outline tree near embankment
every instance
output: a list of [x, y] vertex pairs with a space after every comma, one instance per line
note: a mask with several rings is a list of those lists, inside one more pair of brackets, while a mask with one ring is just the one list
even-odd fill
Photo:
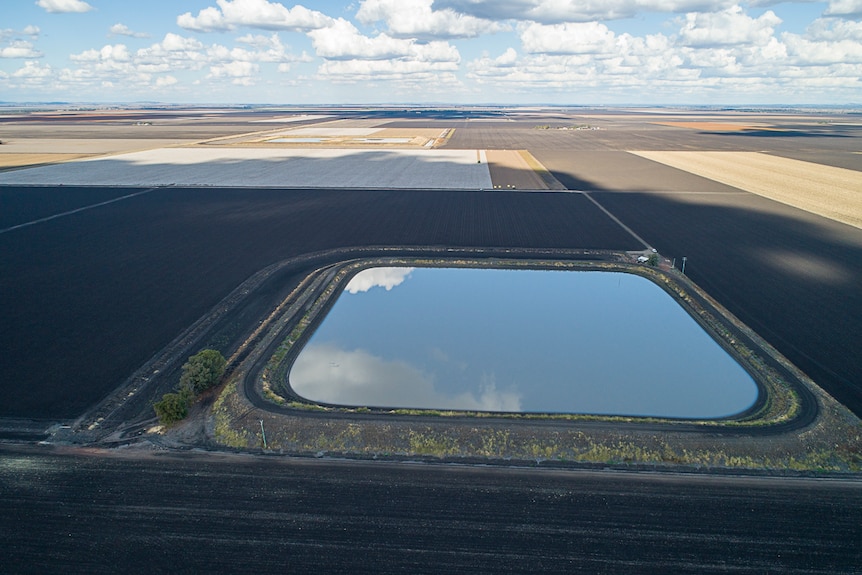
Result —
[[169, 425], [185, 418], [188, 413], [188, 407], [191, 400], [186, 393], [168, 393], [163, 395], [163, 399], [153, 404], [154, 411], [163, 425]]
[[197, 395], [214, 386], [220, 379], [224, 373], [227, 361], [219, 351], [210, 349], [205, 349], [190, 357], [182, 367], [182, 373], [179, 384], [180, 390], [188, 390], [193, 395]]
[[205, 349], [190, 357], [182, 367], [182, 374], [177, 388], [179, 392], [164, 394], [161, 400], [153, 404], [154, 411], [163, 425], [169, 425], [185, 418], [188, 413], [188, 408], [193, 399], [199, 394], [216, 385], [223, 375], [226, 367], [226, 360], [218, 350]]

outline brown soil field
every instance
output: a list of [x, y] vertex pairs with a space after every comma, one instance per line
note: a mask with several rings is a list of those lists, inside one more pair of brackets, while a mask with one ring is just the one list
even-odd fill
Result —
[[111, 573], [284, 573], [288, 564], [292, 572], [401, 574], [446, 573], [674, 574], [727, 575], [857, 573], [862, 560], [862, 487], [857, 481], [646, 473], [410, 464], [219, 454], [197, 452], [79, 451], [0, 446], [0, 560], [6, 573], [106, 574]]
[[10, 168], [62, 162], [80, 158], [87, 157], [89, 154], [57, 154], [51, 153], [37, 154], [15, 153], [9, 153], [5, 154], [0, 154], [0, 168]]
[[488, 150], [486, 154], [488, 165], [493, 183], [495, 188], [509, 189], [536, 190], [548, 189], [547, 185], [540, 175], [529, 165], [521, 153], [516, 150]]
[[394, 128], [385, 128], [380, 131], [375, 133], [369, 137], [376, 138], [403, 138], [407, 137], [411, 138], [418, 137], [422, 137], [428, 139], [434, 139], [442, 137], [448, 130], [444, 127], [439, 129], [435, 128], [418, 128], [414, 129], [410, 128], [406, 129]]
[[570, 190], [595, 191], [673, 191], [699, 193], [739, 193], [738, 189], [697, 175], [670, 167], [624, 151], [589, 151], [549, 150], [543, 149], [534, 151], [536, 157]]
[[761, 125], [752, 125], [707, 121], [694, 121], [690, 122], [656, 122], [656, 124], [665, 126], [685, 128], [715, 132], [732, 132], [756, 129], [769, 129]]
[[[330, 131], [339, 128], [351, 129], [360, 128], [375, 128], [375, 125], [363, 125], [369, 122], [354, 121], [349, 123], [328, 122], [320, 124], [322, 142], [310, 142], [304, 141], [290, 142], [291, 138], [305, 139], [319, 137], [311, 132], [316, 125], [297, 127], [303, 131], [294, 133], [283, 128], [254, 132], [237, 136], [210, 139], [199, 143], [210, 145], [214, 144], [244, 147], [276, 147], [293, 146], [315, 148], [365, 147], [374, 149], [379, 148], [412, 148], [425, 146], [430, 140], [438, 140], [435, 147], [446, 140], [450, 132], [446, 127], [436, 128], [384, 128], [371, 134], [360, 136], [349, 134], [339, 134]], [[411, 138], [410, 142], [400, 143], [370, 142], [362, 140], [376, 138]], [[287, 141], [272, 142], [276, 139]]]
[[0, 148], [0, 156], [11, 154], [66, 154], [83, 156], [87, 155], [132, 152], [172, 146], [193, 141], [185, 139], [148, 139], [109, 137], [73, 138], [53, 137], [14, 137], [3, 140], [3, 144]]
[[862, 229], [862, 176], [859, 172], [752, 152], [632, 152], [642, 157], [713, 180]]

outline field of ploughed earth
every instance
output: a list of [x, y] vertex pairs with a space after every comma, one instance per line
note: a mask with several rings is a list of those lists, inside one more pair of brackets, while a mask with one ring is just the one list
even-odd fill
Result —
[[17, 573], [191, 573], [228, 571], [234, 573], [316, 572], [327, 573], [603, 573], [673, 574], [855, 573], [862, 562], [862, 483], [837, 480], [707, 476], [414, 465], [201, 454], [143, 455], [75, 455], [0, 447], [0, 559], [5, 571]]
[[[107, 205], [0, 234], [0, 299], [16, 304], [0, 308], [0, 345], [5, 351], [0, 358], [0, 387], [4, 396], [0, 416], [28, 418], [74, 418], [125, 380], [131, 373], [251, 275], [269, 265], [291, 257], [330, 248], [358, 246], [436, 246], [639, 249], [637, 242], [581, 194], [493, 192], [412, 192], [331, 190], [325, 191], [192, 188], [165, 188], [152, 191], [126, 189], [122, 194], [145, 193]], [[82, 205], [101, 195], [93, 189], [63, 187], [41, 203], [31, 202], [32, 188], [4, 189], [6, 205], [21, 219], [8, 221], [7, 228], [45, 214], [52, 198], [65, 210], [73, 209], [69, 196], [80, 195]]]

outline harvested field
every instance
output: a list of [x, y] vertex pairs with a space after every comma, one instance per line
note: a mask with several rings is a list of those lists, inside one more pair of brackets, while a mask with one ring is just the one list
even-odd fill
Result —
[[[354, 246], [478, 246], [489, 247], [638, 249], [641, 245], [580, 194], [496, 192], [391, 191], [182, 188], [166, 188], [0, 235], [1, 301], [15, 302], [14, 306], [0, 306], [0, 391], [5, 399], [0, 405], [1, 416], [48, 418], [75, 417], [123, 382], [129, 375], [252, 274], [277, 261], [321, 250]], [[24, 218], [69, 209], [69, 187], [39, 189], [39, 202], [30, 198], [31, 189], [4, 188], [4, 207]], [[98, 190], [85, 189], [80, 192], [98, 200]]]
[[311, 114], [303, 114], [300, 115], [255, 120], [251, 120], [250, 123], [291, 123], [303, 121], [321, 120], [336, 117], [331, 115]]
[[85, 154], [50, 154], [2, 153], [0, 156], [0, 168], [9, 168], [58, 163], [81, 158], [88, 156]]
[[192, 142], [188, 139], [145, 139], [123, 138], [15, 138], [5, 141], [0, 148], [0, 162], [7, 154], [70, 154], [82, 156], [87, 155], [120, 153], [150, 150]]
[[459, 189], [490, 189], [492, 184], [487, 165], [476, 161], [476, 150], [361, 150], [327, 149], [201, 147], [163, 149], [49, 166], [0, 174], [0, 184], [36, 184], [152, 186], [165, 185], [312, 187], [328, 188]]
[[328, 148], [355, 148], [359, 147], [371, 149], [384, 148], [414, 148], [426, 146], [430, 144], [439, 145], [438, 139], [442, 141], [448, 133], [448, 129], [391, 129], [375, 127], [366, 128], [348, 127], [333, 128], [323, 123], [319, 128], [314, 126], [287, 131], [264, 132], [251, 134], [240, 137], [232, 137], [207, 141], [206, 143], [244, 147], [279, 146], [294, 146], [311, 149]]
[[714, 132], [733, 132], [757, 129], [768, 129], [767, 125], [742, 124], [726, 122], [704, 121], [697, 121], [693, 122], [655, 122], [659, 125], [684, 128]]
[[566, 189], [563, 185], [556, 181], [552, 175], [526, 150], [487, 150], [486, 156], [494, 187], [504, 189], [513, 188], [527, 190]]
[[853, 171], [751, 152], [633, 152], [639, 156], [689, 172], [805, 210], [862, 229], [862, 173]]
[[739, 193], [738, 189], [697, 175], [670, 167], [627, 152], [619, 151], [572, 151], [543, 149], [535, 152], [536, 157], [569, 190], [597, 191], [680, 191], [696, 193]]
[[330, 127], [330, 124], [322, 124], [324, 125], [299, 128], [277, 134], [279, 136], [289, 136], [293, 137], [306, 136], [312, 136], [335, 137], [339, 136], [346, 137], [363, 137], [372, 135], [379, 132], [383, 129], [375, 127], [369, 128]]

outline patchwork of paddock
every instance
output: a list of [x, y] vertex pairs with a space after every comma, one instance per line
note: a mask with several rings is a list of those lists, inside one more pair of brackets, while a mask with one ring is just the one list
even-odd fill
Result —
[[277, 145], [312, 145], [309, 147], [406, 147], [410, 148], [435, 146], [442, 142], [451, 132], [447, 129], [412, 129], [307, 127], [294, 130], [271, 133], [241, 142], [242, 146]]
[[705, 152], [673, 151], [641, 152], [632, 153], [647, 159], [753, 193], [837, 221], [862, 229], [862, 174], [857, 171], [790, 159], [757, 152]]

